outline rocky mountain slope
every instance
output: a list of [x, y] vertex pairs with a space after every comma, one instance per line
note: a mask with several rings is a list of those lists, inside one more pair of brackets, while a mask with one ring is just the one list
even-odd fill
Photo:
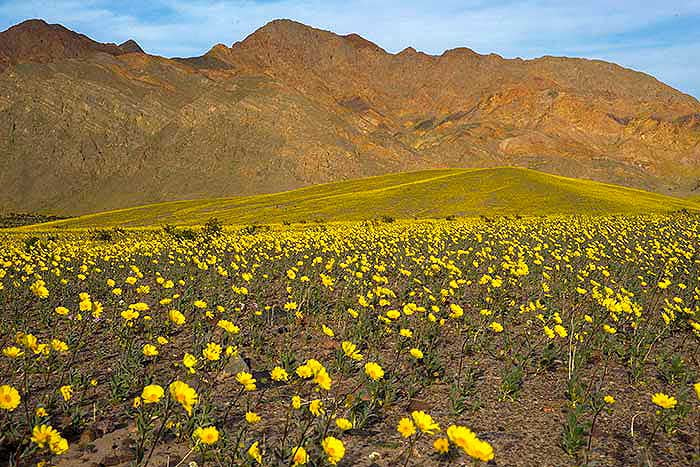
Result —
[[646, 75], [602, 61], [549, 57], [534, 60], [508, 59], [460, 48], [433, 57], [409, 48], [395, 55], [356, 35], [341, 36], [286, 20], [273, 21], [233, 46], [217, 45], [201, 57], [170, 59], [145, 54], [133, 40], [120, 45], [99, 43], [57, 25], [31, 20], [0, 33], [0, 204], [9, 210], [73, 214], [167, 200], [273, 192], [318, 183], [421, 168], [519, 166], [676, 194], [695, 193], [700, 183], [700, 102]]

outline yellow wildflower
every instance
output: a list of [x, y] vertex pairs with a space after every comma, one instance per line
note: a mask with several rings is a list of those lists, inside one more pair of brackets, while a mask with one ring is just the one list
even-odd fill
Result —
[[71, 399], [74, 391], [71, 385], [65, 385], [59, 388], [59, 390], [64, 400], [67, 401]]
[[248, 411], [250, 412], [246, 412], [245, 417], [246, 421], [250, 424], [255, 424], [261, 421], [261, 418], [257, 413]]
[[331, 436], [325, 438], [322, 442], [322, 446], [327, 456], [327, 459], [330, 464], [335, 465], [344, 457], [345, 453], [345, 448], [341, 440]]
[[670, 409], [674, 408], [677, 404], [677, 400], [673, 397], [667, 395], [663, 393], [655, 393], [651, 399], [653, 403], [660, 407], [664, 409]]
[[150, 357], [157, 356], [159, 353], [157, 349], [154, 345], [150, 344], [145, 344], [142, 349], [142, 352], [144, 356]]
[[433, 447], [437, 453], [443, 454], [447, 453], [449, 450], [449, 440], [446, 438], [439, 438], [434, 441], [433, 446]]
[[423, 411], [413, 411], [411, 414], [413, 421], [415, 425], [421, 432], [429, 434], [435, 434], [439, 429], [439, 425], [433, 420], [431, 416]]
[[353, 425], [348, 419], [344, 418], [338, 418], [334, 421], [336, 425], [340, 430], [345, 431], [352, 429]]
[[271, 379], [274, 381], [288, 381], [289, 376], [287, 372], [281, 367], [277, 366], [276, 365], [270, 373], [271, 375]]
[[379, 364], [372, 362], [367, 362], [364, 367], [365, 372], [371, 379], [376, 381], [380, 379], [384, 376], [384, 372], [382, 368]]
[[408, 418], [404, 417], [399, 422], [397, 427], [397, 431], [405, 438], [409, 437], [416, 433], [416, 428], [412, 420]]
[[247, 451], [247, 455], [256, 461], [258, 464], [262, 464], [262, 454], [259, 448], [259, 442], [255, 441], [249, 448]]
[[218, 429], [214, 426], [211, 426], [203, 428], [198, 428], [193, 432], [193, 436], [199, 440], [202, 444], [209, 445], [215, 444], [219, 440], [220, 436]]
[[2, 385], [0, 388], [0, 409], [11, 411], [15, 410], [20, 403], [21, 399], [19, 392], [13, 387], [8, 385]]
[[236, 380], [243, 385], [246, 391], [252, 391], [256, 390], [256, 380], [251, 373], [245, 372], [239, 372], [236, 376]]
[[292, 461], [294, 467], [301, 465], [305, 465], [308, 461], [308, 455], [306, 451], [303, 447], [297, 447], [292, 450]]
[[164, 395], [164, 390], [162, 386], [156, 385], [149, 385], [144, 387], [142, 391], [141, 398], [144, 404], [156, 403], [159, 402]]
[[169, 385], [169, 389], [171, 396], [175, 401], [179, 402], [189, 415], [191, 415], [193, 406], [198, 403], [198, 396], [196, 391], [186, 383], [179, 381], [175, 381]]

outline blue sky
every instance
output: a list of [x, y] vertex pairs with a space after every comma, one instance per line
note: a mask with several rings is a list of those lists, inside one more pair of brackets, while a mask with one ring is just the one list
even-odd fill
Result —
[[376, 43], [390, 52], [397, 52], [408, 46], [433, 54], [464, 45], [481, 53], [495, 52], [505, 57], [535, 58], [544, 55], [560, 55], [603, 59], [646, 72], [683, 91], [700, 98], [700, 0], [656, 1], [641, 0], [537, 1], [502, 0], [442, 0], [437, 6], [428, 1], [400, 0], [378, 1], [362, 0], [120, 0], [0, 0], [0, 30], [26, 19], [39, 17], [53, 23], [59, 23], [102, 42], [120, 42], [133, 37], [147, 52], [167, 56], [198, 56], [217, 43], [231, 44], [242, 39], [259, 27], [275, 18], [290, 18], [312, 26], [344, 34], [355, 32]]

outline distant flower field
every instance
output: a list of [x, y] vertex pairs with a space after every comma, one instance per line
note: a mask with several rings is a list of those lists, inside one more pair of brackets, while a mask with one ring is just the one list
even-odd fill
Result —
[[690, 214], [637, 216], [374, 222], [221, 229], [212, 223], [199, 231], [172, 227], [162, 230], [5, 233], [0, 238], [0, 462], [4, 465], [287, 465], [627, 465], [697, 465], [700, 460], [700, 217]]

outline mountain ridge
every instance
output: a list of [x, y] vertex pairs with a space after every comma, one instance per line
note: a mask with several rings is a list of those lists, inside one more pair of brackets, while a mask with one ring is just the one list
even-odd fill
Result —
[[[102, 43], [95, 41], [84, 35], [70, 30], [59, 24], [50, 24], [40, 19], [29, 19], [9, 28], [0, 34], [0, 71], [11, 65], [28, 62], [48, 62], [52, 60], [64, 58], [78, 58], [96, 52], [102, 52], [114, 55], [118, 55], [129, 52], [120, 46], [112, 43]], [[121, 44], [130, 49], [134, 47], [141, 49], [132, 39]]]
[[[148, 54], [132, 39], [120, 45], [99, 43], [63, 27], [33, 20], [0, 32], [0, 43], [13, 45], [0, 54], [0, 152], [0, 201], [11, 210], [75, 214], [166, 200], [266, 193], [337, 180], [428, 168], [518, 166], [676, 194], [693, 194], [700, 185], [700, 102], [646, 74], [603, 61], [549, 56], [528, 60], [480, 54], [461, 46], [438, 55], [429, 55], [408, 47], [395, 55], [357, 34], [339, 35], [289, 20], [274, 20], [231, 46], [217, 44], [201, 56], [171, 59]], [[42, 40], [54, 44], [45, 52], [36, 50]]]

